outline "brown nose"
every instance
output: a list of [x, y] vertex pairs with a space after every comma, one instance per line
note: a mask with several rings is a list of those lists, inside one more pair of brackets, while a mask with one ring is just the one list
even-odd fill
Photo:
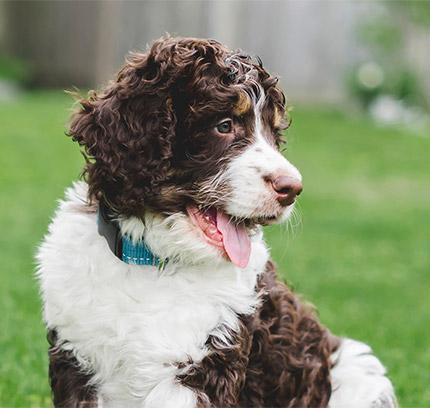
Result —
[[277, 200], [282, 206], [286, 206], [290, 205], [294, 202], [296, 197], [302, 192], [303, 187], [301, 181], [296, 178], [291, 177], [287, 176], [279, 176], [271, 180], [272, 187], [277, 194]]

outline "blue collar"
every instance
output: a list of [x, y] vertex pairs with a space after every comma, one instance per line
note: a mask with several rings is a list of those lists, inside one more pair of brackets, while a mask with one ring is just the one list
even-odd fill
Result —
[[165, 266], [167, 260], [160, 260], [160, 258], [155, 255], [145, 243], [143, 239], [135, 243], [134, 243], [128, 235], [121, 235], [117, 222], [109, 217], [105, 208], [100, 205], [97, 214], [98, 233], [106, 239], [110, 249], [117, 257], [127, 264], [156, 266], [161, 269]]
[[134, 244], [130, 237], [126, 236], [122, 236], [122, 243], [121, 258], [124, 262], [128, 264], [143, 265], [148, 265], [160, 267], [161, 263], [160, 259], [155, 255], [153, 253], [143, 240], [142, 240]]

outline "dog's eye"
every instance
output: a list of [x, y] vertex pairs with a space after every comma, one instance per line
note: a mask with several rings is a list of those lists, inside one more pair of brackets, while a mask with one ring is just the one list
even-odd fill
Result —
[[224, 120], [217, 125], [216, 128], [217, 131], [222, 134], [227, 134], [232, 132], [232, 123], [231, 119], [226, 119], [228, 120]]

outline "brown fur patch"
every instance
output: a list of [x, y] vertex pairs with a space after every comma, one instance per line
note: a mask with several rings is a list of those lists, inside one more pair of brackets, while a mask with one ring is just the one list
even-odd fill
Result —
[[312, 308], [303, 303], [283, 284], [276, 280], [273, 263], [269, 262], [265, 272], [259, 281], [257, 290], [261, 291], [262, 305], [255, 315], [242, 317], [240, 330], [233, 338], [233, 345], [227, 348], [216, 344], [210, 337], [207, 344], [211, 352], [200, 364], [192, 365], [186, 374], [181, 375], [179, 379], [183, 384], [196, 390], [202, 407], [326, 407], [331, 394], [331, 385], [329, 372], [331, 367], [330, 355], [338, 347], [339, 341], [318, 323]]
[[183, 384], [198, 391], [200, 406], [205, 407], [229, 407], [238, 406], [241, 391], [244, 387], [251, 346], [251, 338], [247, 329], [243, 323], [239, 332], [233, 336], [234, 339], [232, 347], [228, 347], [221, 345], [212, 337], [207, 340], [206, 345], [212, 352], [199, 364], [192, 365], [187, 369], [186, 373], [178, 377]]
[[57, 337], [54, 330], [48, 331], [48, 340], [51, 345], [49, 352], [49, 375], [54, 407], [57, 408], [97, 408], [97, 400], [96, 389], [88, 384], [92, 376], [90, 373], [83, 372], [78, 362], [71, 352], [62, 349], [61, 344], [57, 344]]

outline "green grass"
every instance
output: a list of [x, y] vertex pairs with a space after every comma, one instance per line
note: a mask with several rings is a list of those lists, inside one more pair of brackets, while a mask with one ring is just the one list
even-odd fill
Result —
[[[267, 232], [268, 241], [283, 277], [308, 299], [318, 307], [322, 321], [337, 334], [345, 335], [368, 342], [388, 368], [403, 407], [430, 407], [430, 337], [429, 322], [430, 254], [429, 247], [430, 225], [430, 206], [429, 165], [430, 138], [414, 136], [404, 131], [379, 129], [363, 118], [354, 119], [331, 110], [297, 108], [293, 113], [294, 125], [288, 133], [289, 143], [286, 155], [303, 171], [305, 188], [299, 207], [302, 221], [291, 228], [292, 232], [283, 227], [271, 227]], [[45, 331], [42, 325], [37, 286], [33, 276], [33, 257], [36, 247], [46, 230], [49, 219], [62, 192], [80, 173], [82, 158], [77, 148], [63, 133], [71, 102], [68, 97], [56, 92], [42, 92], [27, 95], [14, 104], [0, 104], [0, 253], [1, 257], [0, 290], [0, 307], [3, 315], [0, 321], [0, 407], [30, 407], [49, 406]]]

